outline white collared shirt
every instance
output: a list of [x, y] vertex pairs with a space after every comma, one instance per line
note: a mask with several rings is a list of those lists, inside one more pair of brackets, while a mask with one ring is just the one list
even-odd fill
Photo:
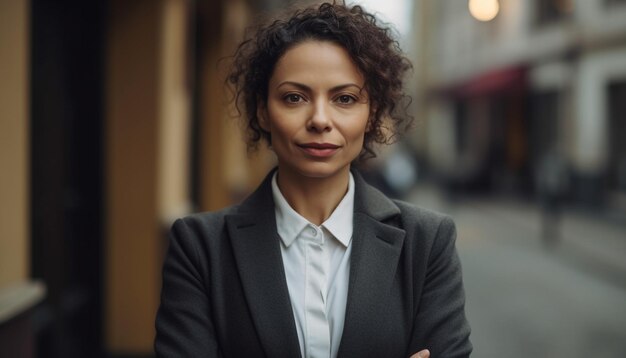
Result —
[[311, 223], [291, 208], [277, 186], [276, 172], [272, 179], [272, 189], [275, 206], [277, 230], [281, 240], [281, 253], [302, 356], [304, 358], [336, 357], [341, 339], [343, 330], [347, 298], [353, 226], [354, 190], [354, 180], [350, 172], [348, 192], [327, 220], [320, 226]]

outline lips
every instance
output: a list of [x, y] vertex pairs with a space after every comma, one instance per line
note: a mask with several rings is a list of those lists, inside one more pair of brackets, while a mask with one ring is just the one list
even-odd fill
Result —
[[312, 143], [308, 143], [298, 144], [298, 148], [299, 147], [306, 153], [311, 156], [320, 158], [324, 158], [329, 157], [336, 153], [339, 150], [340, 146], [334, 144], [328, 143]]

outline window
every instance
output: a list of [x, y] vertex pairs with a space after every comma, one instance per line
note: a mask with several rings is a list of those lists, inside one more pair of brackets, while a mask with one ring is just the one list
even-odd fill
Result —
[[626, 6], [626, 0], [604, 0], [605, 5], [606, 7], [617, 6]]
[[568, 18], [572, 15], [574, 5], [573, 0], [535, 0], [535, 12], [537, 25], [544, 25], [557, 22]]
[[610, 190], [620, 192], [626, 195], [626, 142], [623, 137], [626, 132], [626, 118], [623, 113], [626, 113], [626, 81], [616, 81], [609, 84], [607, 89], [608, 93], [609, 123], [608, 133], [609, 145], [608, 185]]

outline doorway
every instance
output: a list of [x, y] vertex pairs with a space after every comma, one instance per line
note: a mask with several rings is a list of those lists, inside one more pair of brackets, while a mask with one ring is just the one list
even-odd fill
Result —
[[47, 286], [47, 299], [36, 309], [34, 317], [37, 331], [37, 352], [40, 357], [102, 357], [102, 253], [103, 203], [102, 177], [103, 73], [104, 1], [62, 1], [32, 0], [31, 5], [31, 218], [31, 277], [42, 280]]

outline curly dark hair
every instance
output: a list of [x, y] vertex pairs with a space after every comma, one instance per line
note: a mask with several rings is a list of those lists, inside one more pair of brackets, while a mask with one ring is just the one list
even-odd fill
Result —
[[348, 53], [365, 78], [365, 88], [369, 95], [370, 102], [369, 130], [365, 135], [363, 149], [359, 157], [362, 159], [376, 156], [372, 147], [374, 143], [385, 144], [391, 143], [401, 133], [407, 130], [413, 119], [406, 111], [411, 99], [404, 93], [403, 82], [406, 72], [413, 67], [402, 52], [391, 28], [386, 24], [381, 24], [376, 17], [359, 6], [350, 6], [335, 1], [292, 11], [269, 23], [250, 28], [247, 37], [236, 50], [227, 80], [235, 94], [234, 101], [240, 115], [243, 107], [246, 119], [244, 126], [246, 130], [248, 150], [256, 149], [262, 138], [271, 143], [270, 133], [261, 128], [257, 116], [258, 101], [267, 101], [268, 93], [268, 84], [276, 64], [285, 52], [296, 45], [308, 40], [330, 41], [346, 49]]

